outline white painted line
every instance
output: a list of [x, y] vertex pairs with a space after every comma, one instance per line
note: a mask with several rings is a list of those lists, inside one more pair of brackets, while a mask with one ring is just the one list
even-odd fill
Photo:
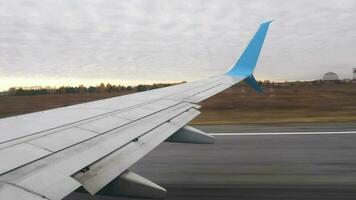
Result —
[[273, 135], [321, 135], [340, 134], [356, 134], [356, 131], [339, 131], [335, 132], [277, 132], [259, 133], [209, 133], [209, 135], [214, 136], [254, 136]]

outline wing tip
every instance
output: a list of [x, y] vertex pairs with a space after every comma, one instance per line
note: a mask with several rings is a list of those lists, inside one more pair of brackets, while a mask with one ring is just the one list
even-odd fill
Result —
[[260, 24], [261, 26], [264, 25], [269, 25], [276, 20], [274, 19], [267, 21]]
[[233, 77], [238, 76], [242, 77], [246, 77], [252, 74], [256, 66], [263, 44], [269, 28], [269, 25], [275, 20], [271, 20], [261, 23], [255, 34], [247, 46], [244, 50], [237, 62], [225, 73]]

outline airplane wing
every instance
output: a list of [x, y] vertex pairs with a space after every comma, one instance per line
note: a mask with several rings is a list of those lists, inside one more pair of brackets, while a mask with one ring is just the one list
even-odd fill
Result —
[[165, 189], [150, 181], [128, 170], [128, 168], [161, 143], [165, 141], [176, 142], [205, 143], [212, 143], [214, 138], [198, 130], [186, 125], [199, 114], [199, 102], [226, 89], [239, 82], [244, 81], [259, 92], [261, 89], [252, 74], [259, 56], [270, 22], [266, 22], [261, 25], [236, 64], [225, 74], [198, 81], [117, 97], [38, 112], [0, 119], [0, 199], [13, 200], [60, 200], [75, 190], [92, 194], [160, 198], [164, 197]]

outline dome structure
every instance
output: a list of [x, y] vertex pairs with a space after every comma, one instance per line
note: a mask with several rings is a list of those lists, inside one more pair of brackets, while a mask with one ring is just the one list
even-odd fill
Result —
[[326, 81], [334, 81], [339, 80], [339, 78], [337, 74], [333, 72], [328, 72], [323, 75], [323, 80]]

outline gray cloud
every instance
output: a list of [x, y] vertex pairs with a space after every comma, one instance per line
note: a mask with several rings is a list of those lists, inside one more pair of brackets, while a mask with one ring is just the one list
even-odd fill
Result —
[[356, 65], [355, 47], [356, 41], [356, 0], [330, 0], [320, 1], [298, 0], [291, 1], [279, 0], [238, 1], [234, 0], [212, 1], [205, 0], [177, 1], [154, 0], [150, 1], [86, 0], [43, 0], [35, 1], [14, 0], [0, 2], [0, 77], [56, 77], [110, 79], [153, 80], [188, 80], [197, 79], [223, 72], [234, 63], [260, 22], [272, 19], [276, 19], [271, 28], [255, 75], [264, 79], [284, 80], [289, 79], [318, 79], [325, 71], [335, 71], [343, 77], [351, 77], [351, 68]]

